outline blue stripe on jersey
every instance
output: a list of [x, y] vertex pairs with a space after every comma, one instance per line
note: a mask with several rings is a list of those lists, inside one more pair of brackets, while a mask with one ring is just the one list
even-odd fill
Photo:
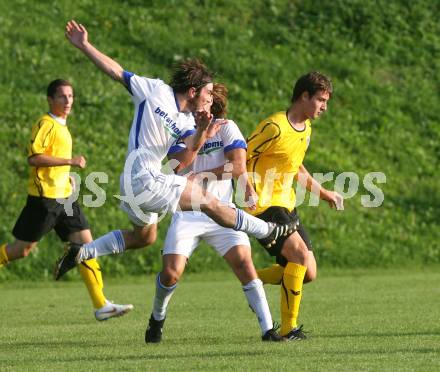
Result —
[[234, 140], [233, 143], [225, 147], [224, 150], [225, 153], [231, 150], [239, 148], [246, 149], [247, 149], [247, 147], [246, 143], [242, 140]]
[[134, 74], [131, 72], [127, 71], [123, 71], [123, 77], [125, 84], [126, 87], [130, 94], [133, 95], [131, 88], [130, 81], [131, 78]]
[[168, 155], [170, 155], [181, 151], [185, 149], [187, 147], [183, 144], [178, 144], [171, 146], [171, 147], [168, 152]]
[[144, 108], [146, 101], [147, 100], [143, 100], [140, 104], [138, 109], [138, 113], [136, 121], [135, 143], [135, 145], [136, 150], [139, 146], [139, 135]]
[[178, 112], [180, 112], [180, 108], [175, 92], [174, 94], [174, 90], [173, 93], [177, 109]]
[[180, 138], [183, 139], [195, 133], [196, 130], [194, 129], [193, 129], [186, 131], [182, 136], [181, 134]]

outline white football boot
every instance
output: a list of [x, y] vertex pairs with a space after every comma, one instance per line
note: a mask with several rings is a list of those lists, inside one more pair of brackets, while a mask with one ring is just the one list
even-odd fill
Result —
[[96, 320], [101, 321], [103, 321], [113, 317], [117, 317], [122, 316], [129, 312], [133, 309], [133, 305], [131, 304], [123, 305], [119, 304], [115, 304], [107, 300], [106, 299], [106, 303], [102, 307], [95, 311], [95, 316]]

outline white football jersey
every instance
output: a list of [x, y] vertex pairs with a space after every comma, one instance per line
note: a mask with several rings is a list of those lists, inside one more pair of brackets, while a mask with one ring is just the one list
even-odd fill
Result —
[[[238, 148], [247, 149], [245, 140], [236, 123], [229, 119], [227, 124], [223, 125], [217, 134], [205, 142], [192, 164], [181, 173], [191, 172], [198, 173], [222, 166], [227, 162], [225, 154], [229, 151]], [[229, 204], [232, 202], [233, 188], [232, 180], [216, 180], [213, 175], [212, 179], [207, 180], [206, 187], [208, 191], [221, 201]], [[182, 142], [178, 142], [170, 148], [170, 155], [174, 152], [181, 151], [185, 146]]]
[[147, 169], [160, 169], [162, 161], [166, 156], [172, 144], [179, 138], [183, 138], [194, 133], [195, 123], [193, 114], [180, 112], [178, 102], [171, 87], [159, 79], [152, 79], [136, 75], [124, 70], [124, 80], [131, 95], [135, 108], [132, 126], [130, 131], [125, 171], [137, 172]]

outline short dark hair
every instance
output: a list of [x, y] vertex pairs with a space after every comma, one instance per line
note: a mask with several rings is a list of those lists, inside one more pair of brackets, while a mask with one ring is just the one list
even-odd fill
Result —
[[196, 88], [196, 91], [200, 91], [201, 88], [207, 84], [213, 82], [213, 75], [203, 63], [200, 59], [186, 59], [174, 65], [174, 69], [170, 84], [173, 89], [175, 93], [185, 93], [192, 87]]
[[300, 77], [296, 82], [293, 91], [291, 102], [297, 101], [304, 92], [308, 92], [310, 97], [311, 97], [317, 92], [321, 90], [327, 92], [332, 96], [333, 89], [331, 81], [328, 77], [320, 73], [315, 71], [316, 72], [310, 72]]
[[228, 96], [228, 91], [225, 85], [218, 83], [214, 83], [212, 94], [213, 102], [211, 107], [211, 111], [212, 115], [216, 118], [226, 118], [227, 114]]
[[58, 79], [51, 81], [47, 88], [47, 97], [52, 97], [52, 99], [55, 95], [58, 87], [63, 86], [68, 86], [72, 87], [72, 85], [67, 80], [61, 79]]

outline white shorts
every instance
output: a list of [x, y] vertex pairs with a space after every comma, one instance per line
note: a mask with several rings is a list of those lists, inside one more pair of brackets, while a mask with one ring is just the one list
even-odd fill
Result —
[[126, 212], [133, 223], [139, 226], [143, 226], [155, 223], [167, 213], [175, 213], [181, 196], [187, 183], [187, 178], [173, 174], [165, 174], [158, 170], [154, 170], [148, 169], [140, 177], [134, 177], [123, 173], [120, 178], [121, 202], [120, 206], [122, 210]]
[[239, 245], [244, 245], [250, 247], [250, 242], [248, 236], [243, 232], [220, 226], [204, 213], [188, 211], [190, 212], [179, 212], [174, 214], [165, 239], [163, 255], [170, 254], [178, 254], [183, 255], [189, 258], [199, 244], [202, 238], [217, 251], [220, 256], [224, 256], [232, 247]]

